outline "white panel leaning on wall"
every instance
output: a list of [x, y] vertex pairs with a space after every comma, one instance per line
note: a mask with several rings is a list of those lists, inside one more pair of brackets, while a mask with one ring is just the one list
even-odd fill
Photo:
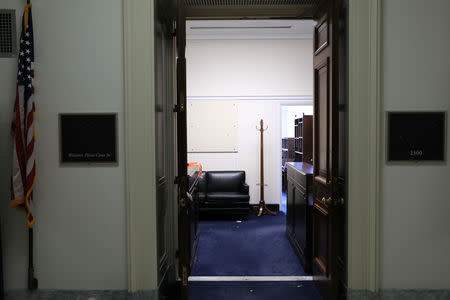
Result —
[[238, 152], [238, 103], [235, 101], [216, 101], [202, 100], [200, 101], [188, 101], [187, 122], [187, 136], [188, 152]]

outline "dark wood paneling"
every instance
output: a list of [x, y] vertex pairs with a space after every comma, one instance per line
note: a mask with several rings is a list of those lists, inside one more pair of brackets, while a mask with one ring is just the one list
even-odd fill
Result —
[[341, 127], [343, 123], [343, 114], [339, 112], [346, 109], [345, 102], [340, 100], [340, 87], [344, 86], [339, 69], [340, 64], [339, 47], [340, 30], [346, 22], [340, 22], [340, 0], [324, 0], [322, 9], [316, 16], [317, 24], [315, 32], [313, 67], [314, 65], [314, 103], [315, 107], [314, 126], [314, 169], [313, 188], [314, 206], [313, 221], [314, 225], [313, 250], [313, 274], [322, 278], [316, 284], [325, 300], [338, 299], [342, 292], [346, 276], [345, 265], [345, 250], [342, 246], [346, 239], [345, 215], [341, 200], [345, 189], [340, 187], [338, 183], [340, 177], [344, 187], [346, 174], [339, 167], [345, 165], [345, 154], [346, 134]]
[[328, 230], [329, 222], [328, 212], [315, 202], [314, 207], [314, 231], [316, 234], [314, 238], [314, 242], [313, 253], [314, 261], [320, 269], [321, 274], [315, 274], [328, 276], [328, 264], [329, 258], [328, 254], [329, 248], [329, 234]]
[[323, 177], [319, 179], [328, 183], [330, 178], [330, 162], [329, 155], [330, 151], [329, 136], [330, 135], [329, 128], [329, 118], [330, 114], [329, 110], [330, 106], [330, 75], [329, 60], [328, 56], [325, 60], [317, 65], [314, 70], [315, 78], [315, 117], [317, 120], [315, 124], [316, 126], [315, 130], [318, 137], [321, 137], [315, 139], [316, 146], [315, 150], [315, 154], [317, 158], [316, 166], [315, 177]]
[[328, 46], [329, 42], [329, 30], [328, 17], [326, 14], [318, 23], [315, 27], [314, 32], [314, 49], [315, 55], [316, 55], [322, 51], [322, 50]]
[[174, 164], [172, 146], [174, 138], [174, 116], [172, 110], [174, 103], [174, 74], [175, 52], [172, 33], [173, 29], [173, 20], [176, 10], [174, 4], [167, 1], [157, 0], [155, 4], [155, 71], [158, 75], [155, 79], [155, 160], [156, 183], [157, 237], [158, 281], [160, 287], [159, 292], [162, 297], [171, 294], [170, 288], [175, 285], [176, 278], [175, 267], [174, 222], [174, 216], [175, 208], [173, 187], [174, 175]]
[[303, 162], [310, 164], [313, 164], [313, 116], [311, 115], [303, 115]]
[[311, 189], [312, 181], [312, 165], [305, 163], [287, 163], [288, 183], [289, 188], [287, 201], [288, 205], [287, 210], [287, 223], [286, 232], [289, 240], [293, 248], [300, 260], [306, 272], [311, 272], [312, 258], [312, 230], [312, 193]]

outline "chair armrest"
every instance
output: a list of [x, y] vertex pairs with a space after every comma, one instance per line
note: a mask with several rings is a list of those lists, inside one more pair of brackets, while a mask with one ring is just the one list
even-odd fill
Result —
[[249, 185], [245, 184], [247, 183], [242, 183], [241, 188], [241, 193], [248, 195], [249, 193]]

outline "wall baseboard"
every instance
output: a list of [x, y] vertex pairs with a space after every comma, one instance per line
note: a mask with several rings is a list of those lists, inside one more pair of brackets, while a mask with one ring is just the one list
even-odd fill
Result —
[[388, 290], [382, 290], [378, 292], [379, 293], [363, 290], [349, 290], [347, 299], [350, 300], [421, 300], [425, 299], [429, 300], [433, 300], [450, 299], [450, 290], [410, 290], [390, 289]]
[[158, 294], [157, 290], [141, 291], [130, 293], [128, 291], [120, 290], [115, 291], [109, 290], [76, 291], [66, 290], [39, 290], [35, 291], [19, 290], [8, 290], [5, 295], [5, 300], [62, 300], [60, 299], [69, 300], [158, 300]]

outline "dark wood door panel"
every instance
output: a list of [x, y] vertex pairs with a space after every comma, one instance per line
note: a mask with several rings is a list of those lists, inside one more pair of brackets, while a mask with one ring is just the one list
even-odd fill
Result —
[[326, 15], [322, 17], [322, 18], [316, 25], [314, 29], [314, 55], [317, 55], [328, 46], [329, 42], [329, 22], [328, 15]]
[[314, 206], [314, 215], [313, 219], [315, 236], [313, 247], [313, 259], [314, 263], [313, 268], [315, 271], [315, 275], [321, 275], [328, 276], [329, 252], [329, 213], [316, 203]]
[[339, 71], [339, 52], [340, 0], [323, 0], [323, 6], [314, 19], [318, 22], [314, 31], [314, 54], [313, 58], [314, 82], [314, 161], [313, 194], [314, 203], [313, 214], [313, 274], [322, 280], [315, 282], [325, 300], [337, 299], [340, 293], [337, 282], [341, 282], [345, 273], [345, 258], [341, 240], [345, 238], [345, 220], [339, 206], [342, 192], [337, 183], [340, 173], [339, 167], [344, 164], [338, 162], [343, 156], [342, 149], [339, 145], [346, 142], [345, 135], [340, 128], [342, 114], [339, 114], [339, 87], [343, 86]]
[[330, 91], [330, 62], [328, 57], [317, 64], [314, 70], [315, 86], [314, 107], [315, 105], [315, 154], [314, 177], [318, 180], [320, 180], [324, 183], [329, 183], [331, 175], [330, 154], [331, 150], [330, 143], [330, 110], [331, 106]]

